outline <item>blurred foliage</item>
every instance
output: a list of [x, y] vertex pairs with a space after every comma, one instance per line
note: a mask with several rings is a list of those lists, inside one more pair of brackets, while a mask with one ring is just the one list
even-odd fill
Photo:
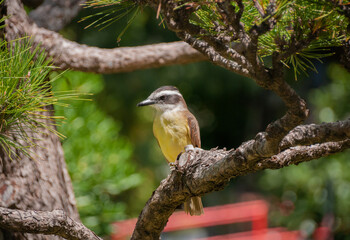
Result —
[[[78, 209], [83, 223], [98, 234], [108, 234], [111, 230], [109, 224], [114, 221], [126, 218], [126, 210], [127, 204], [125, 200], [120, 197], [120, 194], [138, 186], [142, 180], [142, 175], [136, 171], [136, 167], [131, 160], [132, 147], [128, 140], [119, 135], [121, 124], [114, 120], [99, 109], [95, 101], [87, 101], [82, 100], [72, 102], [70, 107], [56, 107], [56, 114], [65, 116], [66, 121], [57, 129], [68, 137], [63, 141], [63, 146], [76, 197]], [[80, 92], [98, 94], [105, 87], [101, 76], [97, 75], [78, 72], [67, 72], [61, 76], [54, 84], [54, 91], [64, 91], [74, 89]]]
[[[286, 226], [291, 229], [300, 229], [310, 236], [318, 225], [322, 222], [330, 221], [329, 226], [332, 227], [336, 234], [336, 239], [350, 239], [350, 218], [349, 214], [350, 210], [350, 176], [348, 173], [349, 165], [350, 151], [342, 153], [294, 166], [277, 170], [266, 170], [259, 180], [259, 185], [265, 194], [277, 196], [272, 198], [272, 210], [270, 219], [273, 226]], [[330, 63], [327, 73], [330, 79], [330, 83], [317, 89], [313, 89], [309, 95], [309, 102], [311, 102], [312, 114], [311, 118], [316, 122], [331, 122], [344, 119], [350, 117], [349, 105], [350, 99], [350, 73], [338, 65]]]

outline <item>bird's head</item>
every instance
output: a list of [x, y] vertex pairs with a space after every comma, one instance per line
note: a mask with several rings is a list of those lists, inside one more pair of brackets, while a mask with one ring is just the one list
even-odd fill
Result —
[[151, 94], [148, 98], [141, 102], [136, 105], [139, 106], [137, 107], [150, 105], [158, 111], [162, 111], [161, 112], [178, 109], [178, 110], [187, 109], [187, 106], [181, 94], [177, 88], [173, 86], [164, 86], [157, 89], [153, 92]]

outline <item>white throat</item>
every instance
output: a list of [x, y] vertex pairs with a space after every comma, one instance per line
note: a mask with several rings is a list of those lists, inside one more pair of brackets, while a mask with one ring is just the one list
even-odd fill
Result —
[[174, 112], [186, 110], [186, 107], [182, 104], [175, 104], [177, 105], [171, 104], [155, 104], [151, 106], [154, 107], [156, 109], [157, 113], [157, 114], [161, 114], [174, 113]]

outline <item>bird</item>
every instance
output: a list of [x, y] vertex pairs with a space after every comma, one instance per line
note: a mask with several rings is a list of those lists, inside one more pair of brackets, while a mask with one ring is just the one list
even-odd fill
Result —
[[[153, 107], [156, 111], [153, 123], [153, 133], [164, 156], [169, 164], [174, 164], [178, 157], [184, 150], [186, 146], [191, 145], [200, 148], [201, 146], [200, 133], [198, 122], [192, 113], [188, 110], [187, 105], [180, 91], [174, 86], [162, 86], [151, 93], [147, 99], [137, 104], [138, 107], [147, 106]], [[194, 215], [200, 215], [204, 213], [203, 206], [200, 196], [188, 198], [184, 204], [184, 210], [187, 214]]]

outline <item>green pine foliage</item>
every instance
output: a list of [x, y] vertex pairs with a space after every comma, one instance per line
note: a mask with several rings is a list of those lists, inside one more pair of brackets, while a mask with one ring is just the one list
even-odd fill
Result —
[[[57, 128], [68, 137], [63, 140], [63, 146], [68, 169], [72, 180], [78, 208], [81, 219], [86, 226], [94, 231], [99, 235], [109, 235], [112, 229], [110, 223], [131, 217], [127, 215], [127, 201], [122, 195], [140, 185], [142, 177], [131, 160], [131, 156], [133, 149], [129, 141], [122, 137], [119, 133], [121, 129], [121, 124], [101, 110], [96, 101], [75, 101], [70, 104], [71, 106], [67, 108], [59, 106], [55, 108], [56, 114], [63, 115], [67, 120]], [[101, 92], [104, 87], [103, 78], [99, 75], [77, 72], [67, 72], [60, 77], [54, 84], [54, 91], [68, 91], [73, 88], [79, 92], [88, 92], [97, 95]], [[139, 201], [135, 199], [132, 201]]]
[[101, 30], [120, 20], [124, 18], [128, 18], [126, 26], [123, 29], [119, 34], [117, 38], [118, 43], [120, 41], [125, 32], [129, 27], [135, 18], [140, 12], [141, 9], [135, 1], [111, 0], [91, 0], [84, 3], [85, 7], [97, 8], [98, 10], [97, 12], [91, 15], [82, 18], [81, 21], [91, 22], [84, 28], [88, 28], [92, 26], [99, 28]]
[[[276, 9], [272, 15], [264, 18], [261, 16], [254, 5], [254, 1], [247, 0], [243, 0], [244, 10], [241, 20], [247, 33], [255, 25], [259, 26], [264, 21], [273, 17], [276, 21], [274, 28], [258, 38], [258, 53], [261, 58], [266, 57], [270, 57], [274, 52], [281, 53], [286, 53], [286, 57], [282, 60], [285, 65], [294, 69], [296, 79], [301, 72], [306, 73], [308, 69], [316, 70], [312, 62], [313, 59], [319, 59], [333, 54], [330, 50], [331, 47], [339, 46], [344, 40], [348, 21], [344, 16], [340, 14], [337, 7], [330, 1], [298, 0], [293, 0], [289, 1], [283, 0], [276, 1]], [[225, 29], [225, 24], [217, 9], [216, 1], [195, 1], [196, 9], [191, 20], [193, 24], [198, 25], [207, 30], [211, 35], [215, 36], [221, 33], [216, 32], [217, 25], [221, 25]], [[270, 0], [257, 0], [265, 12]], [[307, 46], [296, 50], [291, 49], [299, 42]], [[232, 4], [238, 12], [239, 7], [233, 0]], [[348, 4], [349, 1], [343, 1], [342, 4]], [[231, 32], [225, 32], [229, 37]], [[293, 54], [287, 54], [290, 50]]]
[[[32, 132], [37, 133], [43, 129], [47, 129], [61, 137], [63, 136], [54, 129], [55, 120], [62, 118], [48, 113], [47, 106], [61, 104], [60, 100], [76, 98], [76, 94], [69, 92], [62, 92], [54, 95], [51, 90], [51, 84], [56, 78], [50, 79], [47, 77], [53, 68], [50, 61], [46, 60], [46, 54], [37, 47], [33, 49], [29, 39], [25, 38], [8, 43], [4, 40], [0, 44], [0, 146], [11, 159], [17, 157], [19, 152], [25, 154], [26, 156], [35, 158], [33, 151], [34, 147], [38, 147], [38, 141], [34, 141]], [[16, 134], [16, 139], [11, 137]]]
[[[258, 53], [260, 58], [269, 57], [275, 52], [280, 53], [285, 53], [285, 57], [281, 60], [285, 66], [294, 70], [295, 78], [301, 73], [306, 73], [310, 69], [316, 71], [312, 60], [319, 60], [332, 54], [331, 47], [339, 46], [344, 41], [347, 26], [350, 22], [340, 13], [336, 4], [349, 4], [349, 1], [303, 0], [276, 0], [276, 7], [274, 12], [271, 16], [262, 17], [255, 7], [254, 2], [258, 2], [265, 12], [268, 7], [270, 0], [243, 0], [244, 10], [241, 20], [247, 33], [256, 25], [258, 26], [270, 18], [274, 18], [276, 21], [274, 28], [258, 38]], [[127, 25], [118, 37], [118, 42], [140, 10], [136, 1], [110, 0], [91, 0], [86, 3], [87, 7], [102, 8], [96, 13], [83, 19], [83, 20], [94, 19], [94, 21], [87, 26], [95, 25], [96, 27], [107, 26], [125, 16], [130, 16]], [[197, 25], [206, 30], [209, 35], [216, 36], [223, 34], [233, 37], [233, 32], [227, 31], [221, 32], [217, 30], [219, 25], [225, 30], [225, 23], [218, 10], [217, 4], [216, 0], [192, 0], [183, 2], [176, 8], [195, 8], [190, 20], [192, 24]], [[239, 10], [239, 5], [234, 1], [230, 1], [237, 13]], [[299, 49], [293, 49], [296, 42], [303, 43], [304, 46]]]

